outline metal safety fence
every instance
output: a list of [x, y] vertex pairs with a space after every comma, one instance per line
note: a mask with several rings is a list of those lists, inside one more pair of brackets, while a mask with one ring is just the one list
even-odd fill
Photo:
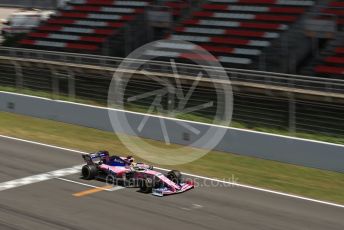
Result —
[[[331, 141], [342, 142], [344, 135], [344, 110], [343, 95], [344, 83], [339, 80], [322, 81], [316, 78], [230, 69], [226, 69], [227, 74], [232, 82], [233, 94], [233, 107], [232, 126], [282, 134], [301, 136], [312, 135], [312, 139], [321, 136], [322, 141], [327, 138]], [[14, 49], [7, 59], [3, 57], [0, 62], [0, 90], [19, 92], [56, 99], [69, 100], [96, 105], [107, 106], [109, 87], [115, 71], [123, 59], [67, 54], [63, 57], [50, 52], [32, 53], [24, 51], [20, 51]], [[204, 122], [214, 122], [214, 117], [221, 120], [223, 113], [217, 114], [226, 106], [221, 99], [226, 92], [219, 90], [217, 86], [226, 82], [207, 81], [206, 71], [200, 67], [188, 65], [177, 65], [178, 73], [189, 78], [182, 79], [180, 85], [169, 74], [173, 73], [172, 67], [167, 63], [156, 62], [150, 63], [145, 63], [141, 60], [123, 60], [129, 62], [133, 62], [134, 66], [141, 65], [141, 68], [153, 76], [147, 76], [135, 73], [125, 85], [118, 84], [119, 90], [117, 96], [123, 98], [122, 103], [125, 109], [147, 113], [151, 113]], [[179, 97], [176, 92], [161, 94], [158, 105], [153, 106], [156, 101], [156, 92], [165, 87], [159, 79], [166, 81], [175, 89], [180, 90], [185, 97]], [[309, 92], [319, 93], [322, 99], [315, 100], [308, 96]], [[204, 77], [194, 84], [197, 80], [196, 76], [199, 71], [203, 71]], [[248, 82], [251, 87], [257, 86], [257, 88], [249, 91], [245, 88]], [[282, 95], [275, 92], [286, 86]], [[298, 96], [294, 90], [303, 93], [303, 97]], [[190, 97], [186, 97], [189, 92], [193, 92]], [[256, 85], [262, 85], [266, 88], [260, 88]]]
[[[17, 48], [0, 47], [0, 56], [20, 58], [49, 61], [55, 61], [69, 64], [71, 63], [85, 65], [92, 65], [104, 67], [115, 68], [119, 67], [120, 65], [131, 66], [142, 66], [146, 71], [155, 72], [162, 74], [173, 74], [173, 68], [171, 67], [171, 63], [162, 61], [150, 61], [135, 59], [128, 59], [105, 56], [92, 55], [72, 53], [37, 50]], [[249, 82], [266, 85], [272, 85], [284, 87], [291, 87], [299, 89], [312, 90], [334, 93], [344, 93], [344, 80], [340, 79], [324, 78], [319, 77], [295, 75], [249, 70], [226, 68], [224, 68], [227, 75], [231, 81]], [[189, 76], [196, 76], [200, 71], [209, 70], [214, 72], [218, 71], [222, 73], [223, 69], [218, 69], [214, 67], [178, 63], [177, 68], [179, 74]]]

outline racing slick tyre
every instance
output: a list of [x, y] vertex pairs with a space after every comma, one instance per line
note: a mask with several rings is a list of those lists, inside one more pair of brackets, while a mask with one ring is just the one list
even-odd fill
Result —
[[91, 180], [95, 178], [97, 174], [97, 170], [98, 171], [96, 166], [94, 165], [84, 165], [82, 168], [82, 174], [83, 178], [87, 180]]
[[141, 181], [140, 182], [139, 186], [140, 188], [140, 192], [145, 193], [151, 193], [153, 188], [153, 180], [151, 178], [147, 178]]
[[168, 179], [179, 185], [182, 181], [182, 175], [180, 171], [176, 170], [171, 170], [173, 171], [168, 172], [166, 176]]

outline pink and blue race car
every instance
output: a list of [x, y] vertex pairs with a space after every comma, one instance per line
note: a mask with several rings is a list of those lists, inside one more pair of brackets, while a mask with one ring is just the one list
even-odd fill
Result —
[[104, 180], [108, 183], [125, 186], [126, 187], [138, 187], [142, 193], [150, 193], [156, 196], [170, 195], [184, 192], [195, 187], [193, 181], [189, 180], [183, 181], [181, 173], [177, 170], [172, 170], [166, 174], [153, 170], [153, 166], [142, 163], [135, 163], [133, 157], [129, 156], [128, 157], [112, 156], [106, 151], [100, 151], [96, 153], [86, 154], [81, 155], [86, 163], [82, 168], [82, 174], [83, 178], [88, 180], [97, 179]]

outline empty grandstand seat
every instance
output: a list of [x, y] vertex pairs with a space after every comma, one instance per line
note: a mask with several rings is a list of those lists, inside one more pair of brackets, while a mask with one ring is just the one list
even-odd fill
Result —
[[315, 67], [315, 71], [318, 75], [323, 76], [327, 76], [331, 75], [331, 77], [335, 77], [342, 78], [344, 77], [344, 46], [340, 47], [337, 47], [332, 55], [327, 57], [323, 59], [323, 63], [322, 63]]
[[127, 25], [131, 21], [144, 12], [144, 8], [149, 4], [149, 1], [126, 1], [104, 0], [72, 0], [53, 17], [30, 33], [22, 40], [18, 43], [26, 47], [60, 50], [73, 50], [77, 52], [98, 52], [105, 41], [110, 37], [119, 33], [120, 29]]
[[[289, 0], [210, 0], [201, 6], [201, 10], [193, 13], [192, 17], [182, 22], [168, 38], [189, 41], [198, 44], [207, 50], [221, 61], [224, 66], [232, 66], [232, 64], [236, 64], [243, 65], [241, 67], [249, 65], [256, 61], [265, 49], [271, 46], [272, 41], [280, 37], [280, 33], [288, 29], [290, 24], [294, 23], [314, 2], [310, 0], [301, 0], [297, 1]], [[190, 56], [190, 50], [184, 50], [179, 56], [186, 57]]]

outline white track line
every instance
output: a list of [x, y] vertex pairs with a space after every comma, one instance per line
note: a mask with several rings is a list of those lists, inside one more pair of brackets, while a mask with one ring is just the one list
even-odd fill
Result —
[[70, 168], [61, 169], [45, 173], [43, 173], [26, 177], [9, 181], [0, 183], [0, 191], [3, 191], [23, 186], [40, 182], [49, 180], [63, 176], [66, 176], [74, 174], [80, 172], [82, 165], [78, 165]]
[[[344, 208], [344, 205], [342, 205], [330, 202], [323, 201], [295, 195], [276, 191], [257, 187], [241, 184], [237, 183], [233, 183], [220, 180], [201, 176], [195, 175], [194, 174], [182, 173], [185, 175], [197, 178], [223, 183], [254, 190], [264, 192], [275, 194], [292, 198], [304, 200], [306, 201], [318, 203], [331, 206], [342, 208]], [[63, 150], [76, 153], [83, 154], [86, 152], [65, 148], [46, 144], [22, 139], [11, 137], [3, 135], [0, 135], [0, 137], [13, 140], [39, 145], [51, 148]], [[169, 171], [169, 169], [159, 168], [155, 168], [165, 171]]]

